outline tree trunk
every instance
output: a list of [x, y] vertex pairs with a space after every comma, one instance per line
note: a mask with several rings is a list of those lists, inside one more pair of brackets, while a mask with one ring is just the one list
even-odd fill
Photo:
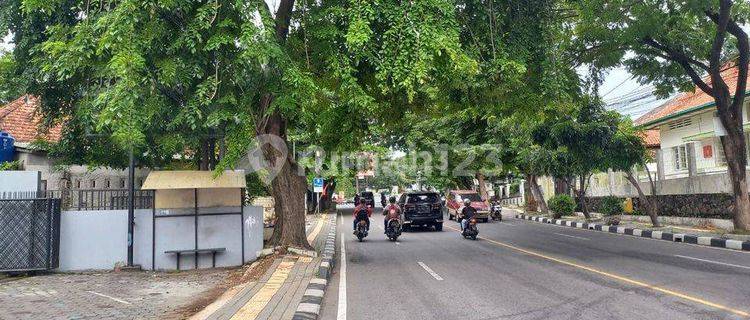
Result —
[[200, 143], [200, 151], [199, 170], [204, 171], [210, 170], [209, 148], [209, 144], [207, 139], [202, 139]]
[[650, 188], [651, 190], [651, 195], [654, 196], [658, 195], [656, 185], [652, 177], [652, 175], [646, 163], [641, 164], [643, 165], [648, 176]]
[[555, 191], [555, 195], [569, 195], [570, 193], [570, 189], [566, 179], [557, 177], [555, 177], [554, 180]]
[[481, 172], [477, 172], [475, 175], [479, 185], [479, 193], [480, 197], [484, 200], [485, 200], [489, 199], [484, 177], [484, 176]]
[[659, 224], [655, 203], [651, 202], [644, 193], [633, 173], [631, 169], [626, 172], [626, 177], [629, 182], [635, 187], [638, 193], [640, 202], [643, 207], [650, 218], [651, 222], [654, 227], [660, 227], [660, 222]]
[[272, 192], [275, 202], [275, 211], [277, 220], [275, 226], [274, 231], [270, 240], [271, 245], [286, 247], [295, 247], [307, 249], [312, 249], [311, 245], [307, 242], [305, 230], [305, 216], [304, 207], [306, 183], [304, 177], [297, 176], [297, 164], [292, 161], [287, 157], [284, 165], [279, 173], [272, 181]]
[[748, 193], [748, 187], [746, 167], [747, 161], [745, 157], [746, 153], [744, 134], [741, 125], [737, 130], [727, 130], [727, 135], [721, 139], [725, 152], [729, 174], [731, 181], [734, 200], [734, 213], [733, 222], [735, 230], [750, 230], [750, 196]]
[[588, 209], [586, 201], [586, 179], [584, 175], [580, 175], [579, 178], [580, 185], [578, 189], [576, 191], [580, 204], [582, 212], [586, 220], [590, 220], [591, 216]]
[[545, 214], [549, 214], [549, 210], [544, 199], [541, 189], [536, 180], [536, 176], [531, 175], [529, 179], [528, 178], [530, 185], [530, 189], [535, 200], [538, 206], [540, 211]]
[[536, 212], [538, 207], [537, 202], [534, 195], [532, 191], [531, 182], [532, 176], [527, 174], [526, 178], [526, 182], [524, 185], [524, 199], [522, 199], [525, 204], [525, 210], [529, 212]]
[[[287, 153], [283, 156], [269, 144], [263, 146], [263, 154], [265, 159], [272, 167], [276, 167], [277, 161], [283, 161], [278, 173], [271, 183], [271, 192], [275, 202], [276, 224], [270, 242], [273, 245], [285, 247], [295, 247], [307, 249], [312, 249], [306, 238], [305, 227], [305, 197], [307, 188], [305, 177], [298, 175], [298, 166], [291, 153]], [[286, 122], [278, 111], [274, 111], [268, 118], [261, 132], [267, 134], [275, 135], [286, 141]], [[262, 102], [270, 105], [272, 98], [266, 97]]]

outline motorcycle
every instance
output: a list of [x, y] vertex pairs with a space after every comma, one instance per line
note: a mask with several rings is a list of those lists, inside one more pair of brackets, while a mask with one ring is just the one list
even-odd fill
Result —
[[494, 202], [496, 203], [493, 203], [490, 209], [490, 213], [492, 220], [501, 221], [502, 221], [502, 205], [498, 202]]
[[397, 239], [401, 234], [401, 223], [399, 219], [390, 219], [387, 224], [386, 235], [391, 241], [396, 241]]
[[475, 218], [471, 218], [467, 224], [466, 228], [461, 232], [462, 236], [467, 239], [470, 238], [473, 240], [477, 240], [478, 233], [477, 222]]
[[356, 236], [361, 243], [366, 236], [367, 238], [368, 233], [367, 226], [367, 222], [364, 220], [360, 220], [357, 224], [356, 232]]

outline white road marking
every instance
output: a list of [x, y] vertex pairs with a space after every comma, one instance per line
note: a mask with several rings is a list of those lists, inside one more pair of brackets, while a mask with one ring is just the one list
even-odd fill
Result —
[[[346, 281], [346, 264], [347, 262], [345, 244], [345, 236], [346, 232], [341, 232], [341, 254], [340, 258], [341, 262], [340, 271], [340, 276], [338, 292], [338, 301], [337, 320], [346, 320], [347, 316], [347, 304]], [[342, 225], [344, 220], [342, 215]]]
[[570, 235], [559, 233], [554, 233], [554, 234], [567, 237], [583, 240], [590, 240], [590, 239], [582, 237], [581, 237]]
[[692, 260], [704, 262], [727, 266], [739, 268], [746, 269], [750, 270], [750, 267], [746, 266], [739, 265], [721, 262], [703, 259], [680, 255], [675, 255], [673, 256], [691, 260]]
[[428, 266], [424, 263], [420, 261], [417, 263], [434, 278], [438, 281], [443, 281], [444, 279], [439, 275], [435, 272]]
[[86, 292], [103, 297], [113, 300], [117, 302], [125, 304], [130, 305], [131, 303], [121, 299], [110, 296], [93, 291], [86, 291]]

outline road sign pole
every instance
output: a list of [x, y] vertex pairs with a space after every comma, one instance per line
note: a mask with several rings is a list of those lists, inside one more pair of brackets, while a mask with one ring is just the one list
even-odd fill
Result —
[[323, 192], [324, 186], [324, 179], [322, 178], [317, 177], [313, 179], [313, 192], [315, 193], [316, 199], [316, 213], [320, 213], [320, 207], [321, 193]]

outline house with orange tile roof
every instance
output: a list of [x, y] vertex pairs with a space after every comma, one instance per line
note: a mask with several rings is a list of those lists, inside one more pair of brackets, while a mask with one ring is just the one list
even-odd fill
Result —
[[[24, 95], [0, 108], [0, 131], [9, 133], [14, 139], [15, 152], [14, 159], [21, 162], [24, 170], [41, 172], [40, 190], [77, 189], [81, 190], [102, 189], [125, 189], [127, 180], [127, 171], [109, 168], [92, 168], [82, 165], [73, 165], [59, 166], [48, 155], [46, 150], [39, 148], [38, 142], [56, 143], [62, 138], [63, 125], [58, 125], [48, 128], [44, 128], [39, 108], [40, 99], [31, 95]], [[138, 168], [136, 172], [136, 187], [140, 186], [148, 174], [149, 170]]]
[[[726, 161], [719, 137], [723, 134], [723, 128], [716, 113], [716, 105], [712, 97], [696, 87], [692, 91], [680, 93], [662, 105], [645, 114], [636, 120], [635, 124], [649, 131], [658, 131], [659, 148], [657, 154], [659, 178], [665, 179], [678, 178], [701, 174], [726, 173]], [[737, 84], [738, 68], [734, 67], [728, 67], [721, 73], [729, 88], [730, 92], [734, 92]], [[750, 126], [750, 120], [748, 116], [750, 109], [750, 99], [746, 99], [743, 109], [743, 120], [746, 132]], [[646, 143], [655, 138], [646, 136]], [[710, 84], [709, 78], [703, 80]]]
[[59, 125], [49, 128], [43, 128], [41, 122], [42, 118], [38, 111], [38, 98], [30, 95], [24, 95], [0, 108], [0, 129], [11, 134], [14, 138], [16, 147], [27, 147], [31, 144], [38, 141], [55, 142], [59, 141], [61, 137], [61, 126]]

